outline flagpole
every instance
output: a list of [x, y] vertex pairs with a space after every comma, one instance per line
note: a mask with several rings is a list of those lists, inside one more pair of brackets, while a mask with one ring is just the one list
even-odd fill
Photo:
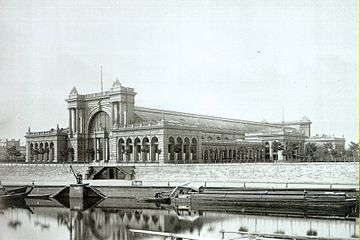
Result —
[[102, 65], [101, 67], [101, 93], [103, 93], [103, 84], [102, 71]]

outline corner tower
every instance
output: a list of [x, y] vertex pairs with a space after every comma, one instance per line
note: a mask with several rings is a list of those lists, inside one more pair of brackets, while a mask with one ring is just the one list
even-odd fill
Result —
[[112, 119], [113, 119], [112, 123], [115, 128], [120, 127], [125, 127], [130, 124], [134, 123], [134, 113], [135, 97], [136, 93], [135, 93], [133, 88], [129, 88], [123, 87], [117, 78], [110, 90], [109, 95], [110, 101], [112, 105]]

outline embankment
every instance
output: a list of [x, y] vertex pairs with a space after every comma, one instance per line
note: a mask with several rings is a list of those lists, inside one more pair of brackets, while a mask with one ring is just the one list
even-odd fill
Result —
[[[137, 179], [141, 180], [146, 184], [156, 185], [158, 183], [166, 184], [167, 182], [176, 183], [189, 181], [194, 182], [207, 182], [210, 186], [214, 184], [223, 185], [220, 183], [243, 182], [277, 182], [281, 183], [290, 182], [319, 183], [331, 183], [335, 184], [342, 183], [346, 183], [356, 185], [358, 181], [358, 163], [314, 163], [308, 164], [292, 163], [273, 164], [265, 163], [258, 163], [256, 164], [228, 164], [222, 165], [218, 164], [214, 165], [153, 165], [141, 166], [137, 165], [135, 169]], [[70, 170], [69, 165], [64, 165], [60, 164], [54, 165], [43, 165], [21, 164], [14, 165], [4, 164], [0, 164], [0, 179], [3, 184], [12, 184], [21, 183], [30, 184], [33, 180], [35, 183], [62, 184], [74, 183], [75, 179]], [[73, 165], [76, 172], [85, 173], [90, 165], [77, 165]], [[92, 182], [105, 182], [110, 185], [116, 183], [113, 181], [100, 181], [96, 180]]]

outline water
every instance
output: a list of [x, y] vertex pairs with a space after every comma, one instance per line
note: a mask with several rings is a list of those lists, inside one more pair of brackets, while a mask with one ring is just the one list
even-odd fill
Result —
[[[86, 210], [71, 210], [55, 200], [51, 201], [27, 199], [25, 203], [14, 208], [0, 209], [0, 240], [9, 239], [83, 240], [88, 239], [128, 240], [133, 239], [140, 239], [163, 240], [163, 237], [132, 233], [130, 229], [149, 230], [159, 232], [179, 233], [194, 236], [198, 236], [208, 239], [240, 239], [239, 234], [229, 233], [222, 234], [221, 231], [230, 232], [242, 230], [254, 233], [280, 233], [290, 235], [306, 236], [312, 231], [318, 236], [332, 239], [358, 237], [358, 220], [307, 218], [303, 216], [289, 217], [283, 215], [267, 216], [261, 209], [252, 215], [246, 214], [240, 211], [236, 212], [210, 210], [202, 211], [195, 209], [178, 212], [170, 208], [160, 208], [152, 204], [139, 204], [135, 200], [113, 199], [107, 199], [94, 207], [91, 202], [87, 207], [80, 204], [74, 208]], [[145, 166], [137, 167], [137, 178], [143, 181], [143, 185], [165, 185], [169, 182], [173, 185], [191, 180], [192, 184], [197, 183], [209, 186], [217, 185], [236, 186], [245, 182], [247, 186], [285, 187], [285, 182], [293, 182], [292, 187], [317, 183], [327, 185], [332, 183], [335, 188], [339, 183], [358, 185], [358, 163], [314, 163], [312, 164], [243, 164], [223, 165]], [[37, 184], [73, 183], [74, 179], [67, 165], [41, 166], [30, 166], [24, 165], [0, 165], [0, 176], [3, 184], [30, 184], [34, 179]], [[91, 181], [91, 185], [114, 185], [131, 184], [131, 182], [112, 180], [100, 181]], [[89, 167], [78, 165], [74, 169], [84, 171]], [[163, 174], [153, 174], [159, 172]]]
[[[299, 217], [249, 215], [239, 212], [209, 211], [186, 210], [182, 211], [170, 208], [159, 207], [154, 204], [140, 204], [133, 200], [115, 199], [108, 199], [93, 206], [84, 206], [90, 208], [83, 210], [71, 210], [62, 206], [57, 200], [29, 200], [24, 204], [20, 204], [15, 208], [6, 208], [0, 209], [0, 239], [13, 239], [62, 240], [67, 239], [72, 240], [99, 239], [119, 240], [144, 239], [159, 240], [165, 238], [130, 232], [130, 229], [137, 229], [161, 232], [179, 233], [194, 236], [199, 236], [208, 239], [229, 239], [234, 238], [239, 239], [240, 235], [232, 233], [221, 234], [221, 231], [229, 232], [242, 230], [253, 233], [280, 233], [290, 235], [299, 235], [304, 236], [309, 235], [311, 231], [320, 237], [335, 238], [348, 238], [358, 236], [358, 220], [332, 219], [323, 219]], [[76, 206], [81, 209], [83, 205]]]

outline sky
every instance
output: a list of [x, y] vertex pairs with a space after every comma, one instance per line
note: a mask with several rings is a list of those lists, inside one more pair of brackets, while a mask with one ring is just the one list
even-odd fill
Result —
[[80, 94], [100, 92], [100, 65], [103, 69], [104, 89], [109, 89], [117, 77], [125, 87], [133, 87], [137, 93], [135, 105], [140, 106], [256, 121], [278, 122], [282, 120], [282, 105], [284, 109], [284, 121], [298, 120], [306, 115], [312, 120], [312, 134], [344, 135], [347, 141], [358, 141], [358, 28], [358, 1], [328, 0], [221, 0], [205, 1], [179, 0], [55, 1], [32, 1], [0, 0], [0, 138], [19, 138], [24, 142], [24, 135], [30, 125], [32, 131], [44, 131], [53, 128], [58, 124], [62, 127], [68, 127], [67, 105], [65, 100], [74, 85]]

